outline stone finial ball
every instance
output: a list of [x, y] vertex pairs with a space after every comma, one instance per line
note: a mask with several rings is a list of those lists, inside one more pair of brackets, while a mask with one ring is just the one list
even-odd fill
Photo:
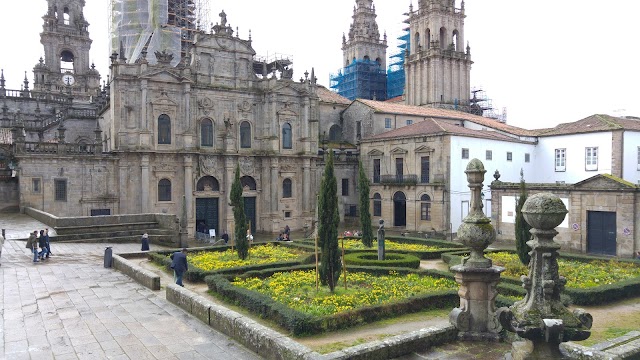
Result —
[[568, 211], [565, 205], [559, 197], [550, 193], [538, 193], [528, 198], [523, 206], [522, 211], [524, 217], [528, 224], [537, 229], [548, 230], [554, 229], [563, 222]]
[[478, 159], [474, 157], [468, 164], [465, 171], [469, 183], [482, 183], [484, 180], [484, 175], [486, 171], [482, 162]]

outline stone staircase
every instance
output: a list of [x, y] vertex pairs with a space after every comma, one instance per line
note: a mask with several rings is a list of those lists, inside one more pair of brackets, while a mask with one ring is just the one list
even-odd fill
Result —
[[70, 226], [56, 227], [55, 229], [57, 236], [51, 238], [52, 242], [112, 243], [121, 243], [140, 242], [142, 234], [147, 233], [152, 244], [156, 244], [168, 246], [175, 246], [178, 242], [177, 234], [172, 230], [161, 228], [159, 223], [150, 221], [141, 221], [143, 222], [81, 226]]

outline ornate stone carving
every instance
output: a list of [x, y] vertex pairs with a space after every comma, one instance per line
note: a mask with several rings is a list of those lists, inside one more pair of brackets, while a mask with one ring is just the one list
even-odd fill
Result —
[[238, 110], [242, 112], [250, 112], [252, 107], [250, 103], [246, 100], [238, 104]]
[[252, 175], [254, 171], [254, 162], [252, 158], [250, 157], [243, 157], [239, 159], [239, 163], [241, 172], [246, 175]]
[[280, 166], [281, 171], [284, 172], [295, 172], [296, 170], [296, 166], [292, 164], [284, 164]]
[[219, 173], [219, 167], [223, 165], [218, 163], [216, 157], [212, 156], [201, 156], [199, 159], [200, 167], [200, 171], [202, 174], [214, 176]]
[[154, 166], [153, 168], [154, 172], [175, 172], [176, 168], [177, 167], [173, 164], [163, 163], [158, 163], [160, 164]]
[[214, 103], [210, 98], [206, 97], [199, 99], [197, 103], [200, 110], [203, 114], [208, 116], [213, 112], [215, 107]]

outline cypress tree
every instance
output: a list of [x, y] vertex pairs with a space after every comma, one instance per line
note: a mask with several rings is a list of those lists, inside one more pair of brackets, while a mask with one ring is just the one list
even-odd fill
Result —
[[246, 238], [247, 225], [246, 224], [246, 216], [244, 210], [244, 202], [242, 196], [242, 187], [240, 179], [240, 172], [239, 165], [237, 165], [235, 172], [234, 180], [232, 184], [230, 195], [230, 206], [232, 206], [233, 210], [235, 226], [235, 230], [234, 234], [238, 255], [241, 260], [245, 260], [248, 255], [248, 241]]
[[529, 252], [532, 250], [526, 243], [531, 237], [530, 231], [531, 227], [525, 220], [522, 212], [522, 208], [528, 196], [522, 170], [521, 171], [520, 192], [518, 201], [516, 205], [515, 236], [516, 234], [516, 249], [519, 259], [523, 264], [528, 266], [530, 259]]
[[359, 177], [358, 179], [360, 195], [360, 217], [362, 229], [362, 243], [367, 247], [372, 247], [373, 243], [373, 234], [371, 225], [370, 202], [369, 198], [370, 194], [369, 182], [363, 167], [362, 160], [359, 163]]
[[333, 152], [330, 151], [328, 160], [325, 167], [320, 189], [318, 209], [319, 216], [318, 233], [318, 240], [321, 251], [321, 264], [319, 272], [321, 283], [329, 286], [331, 292], [333, 292], [338, 282], [341, 270], [340, 254], [338, 240], [338, 227], [339, 221], [337, 189], [337, 181], [335, 177], [334, 170]]

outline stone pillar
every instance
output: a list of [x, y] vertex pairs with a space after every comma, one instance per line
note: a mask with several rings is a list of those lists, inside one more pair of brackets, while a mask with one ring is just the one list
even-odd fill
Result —
[[469, 163], [465, 171], [471, 191], [471, 209], [469, 214], [458, 229], [458, 238], [472, 250], [470, 256], [464, 259], [462, 265], [454, 266], [450, 269], [456, 273], [455, 278], [459, 285], [460, 307], [453, 309], [450, 315], [450, 322], [459, 329], [459, 338], [465, 340], [489, 340], [496, 341], [500, 339], [499, 333], [501, 329], [496, 317], [495, 300], [497, 294], [496, 287], [500, 279], [500, 274], [505, 268], [493, 266], [491, 260], [484, 257], [484, 250], [496, 239], [496, 234], [490, 219], [485, 216], [481, 197], [485, 171], [482, 161], [473, 158]]
[[271, 174], [271, 188], [270, 192], [271, 198], [270, 202], [271, 204], [271, 212], [277, 215], [278, 207], [278, 188], [279, 184], [278, 165], [278, 158], [274, 156], [271, 160], [271, 164], [270, 168]]
[[[141, 192], [141, 213], [150, 213], [149, 194], [149, 190], [151, 186], [150, 182], [149, 171], [149, 155], [143, 154], [141, 161], [141, 184], [140, 188]], [[157, 189], [157, 186], [153, 187]]]
[[576, 309], [572, 312], [562, 304], [560, 297], [567, 280], [558, 274], [558, 250], [562, 247], [552, 239], [559, 233], [554, 229], [562, 223], [568, 211], [559, 197], [549, 193], [538, 193], [528, 198], [523, 207], [522, 212], [527, 223], [531, 225], [534, 238], [526, 243], [532, 248], [528, 276], [522, 276], [523, 287], [527, 290], [526, 297], [509, 308], [502, 308], [498, 311], [500, 323], [508, 330], [517, 334], [526, 341], [513, 343], [511, 356], [514, 360], [529, 359], [550, 359], [563, 358], [558, 346], [563, 342], [586, 340], [589, 336], [593, 318], [582, 309]]
[[184, 190], [186, 206], [186, 211], [187, 229], [191, 228], [188, 224], [188, 220], [194, 220], [193, 217], [193, 163], [191, 155], [185, 155], [184, 160]]
[[221, 207], [225, 210], [224, 211], [226, 222], [224, 227], [232, 237], [233, 231], [231, 225], [234, 221], [233, 214], [231, 206], [229, 206], [230, 200], [231, 189], [234, 178], [237, 161], [237, 157], [226, 156], [224, 159], [224, 185], [223, 183], [224, 194], [222, 203]]
[[312, 199], [310, 198], [311, 186], [310, 164], [311, 160], [306, 157], [303, 161], [303, 187], [302, 202], [303, 212], [306, 214], [311, 208], [312, 203]]

